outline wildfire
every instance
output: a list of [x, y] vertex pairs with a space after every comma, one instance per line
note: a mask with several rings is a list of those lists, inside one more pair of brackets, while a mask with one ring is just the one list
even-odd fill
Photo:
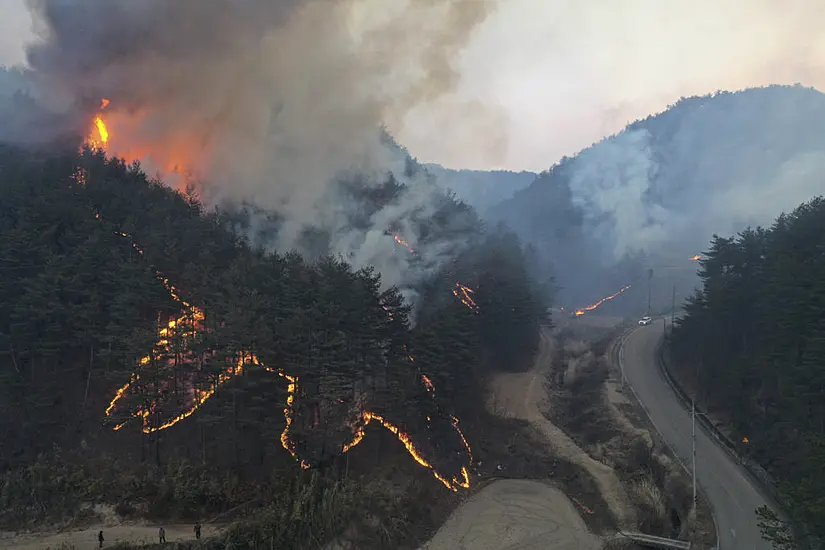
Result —
[[479, 309], [472, 296], [474, 294], [474, 290], [456, 281], [455, 287], [452, 291], [455, 296], [468, 308], [475, 313], [479, 313]]
[[[458, 487], [469, 488], [470, 484], [468, 471], [465, 465], [461, 467], [461, 479], [456, 475], [450, 481], [442, 475], [423, 457], [415, 446], [408, 434], [403, 431], [397, 426], [388, 421], [382, 416], [369, 411], [364, 411], [361, 415], [362, 423], [359, 427], [352, 442], [343, 446], [344, 453], [356, 446], [363, 440], [366, 427], [374, 420], [393, 434], [399, 439], [416, 462], [420, 465], [430, 470], [434, 477], [450, 490], [457, 491]], [[463, 434], [458, 427], [458, 421], [453, 416], [453, 426], [458, 432], [465, 445], [472, 462], [471, 450]]]
[[139, 160], [146, 166], [157, 171], [159, 176], [170, 186], [182, 191], [191, 181], [193, 173], [193, 160], [202, 149], [204, 144], [194, 142], [190, 134], [172, 136], [165, 139], [160, 146], [156, 141], [144, 142], [138, 136], [142, 133], [134, 131], [141, 123], [140, 114], [107, 109], [112, 102], [104, 97], [101, 101], [96, 115], [91, 122], [89, 132], [86, 138], [86, 145], [93, 149], [105, 151], [124, 160], [128, 163]]
[[601, 299], [595, 303], [575, 311], [575, 316], [583, 316], [586, 312], [593, 311], [604, 303], [612, 300], [631, 288], [632, 285], [627, 285], [615, 293], [609, 296], [605, 297]]
[[[283, 411], [285, 420], [285, 427], [280, 436], [280, 440], [283, 448], [289, 452], [291, 456], [297, 460], [303, 469], [309, 469], [311, 466], [298, 456], [296, 452], [294, 443], [289, 437], [289, 431], [294, 418], [293, 406], [298, 387], [298, 377], [290, 376], [279, 370], [277, 373], [280, 377], [287, 379], [288, 383], [287, 392], [287, 404]], [[271, 368], [265, 367], [268, 372], [275, 372]]]
[[701, 255], [698, 255], [698, 254], [691, 257], [690, 260], [695, 261], [697, 261], [701, 259]]
[[402, 239], [399, 235], [395, 234], [393, 237], [396, 243], [397, 243], [406, 248], [410, 253], [415, 255], [417, 253], [409, 244], [406, 240]]
[[[456, 281], [455, 287], [452, 292], [465, 306], [475, 313], [479, 312], [477, 305], [472, 297], [474, 290]], [[417, 255], [417, 252], [411, 247], [407, 241], [402, 238], [397, 234], [394, 234], [393, 237], [396, 243], [404, 247], [412, 254]]]
[[93, 122], [94, 128], [91, 134], [87, 138], [87, 142], [92, 149], [105, 149], [109, 141], [109, 131], [103, 119], [102, 111], [110, 104], [109, 100], [104, 98], [101, 102], [99, 109], [101, 113], [96, 116]]
[[[298, 377], [264, 365], [252, 352], [240, 351], [231, 363], [214, 378], [207, 389], [199, 389], [194, 378], [185, 385], [187, 405], [183, 411], [162, 422], [158, 420], [161, 412], [158, 400], [138, 406], [128, 417], [141, 419], [143, 433], [150, 434], [167, 429], [193, 415], [217, 392], [218, 388], [243, 372], [248, 365], [262, 368], [287, 380], [287, 399], [283, 410], [285, 426], [280, 436], [281, 445], [305, 469], [310, 468], [310, 464], [300, 457], [290, 436], [290, 429], [294, 420], [294, 405], [298, 389]], [[175, 286], [156, 269], [154, 273], [174, 301], [181, 305], [184, 313], [168, 322], [158, 330], [157, 339], [150, 354], [140, 358], [137, 372], [133, 373], [129, 381], [118, 389], [105, 410], [105, 417], [113, 417], [120, 400], [134, 391], [141, 378], [140, 370], [160, 358], [170, 358], [174, 362], [174, 351], [170, 342], [173, 336], [180, 336], [183, 342], [183, 349], [188, 350], [189, 344], [196, 334], [204, 330], [205, 314], [202, 310], [183, 300]], [[395, 435], [418, 464], [430, 470], [433, 476], [449, 489], [457, 491], [459, 487], [468, 488], [470, 484], [467, 466], [462, 466], [460, 473], [449, 480], [437, 471], [431, 463], [425, 459], [408, 434], [382, 416], [364, 409], [359, 416], [362, 422], [350, 443], [343, 446], [344, 453], [356, 446], [364, 438], [364, 429], [373, 420]], [[94, 127], [86, 141], [90, 147], [104, 150], [109, 143], [110, 134], [101, 112], [109, 105], [108, 99], [102, 99], [99, 113], [93, 122]], [[456, 283], [455, 295], [472, 310], [478, 312], [472, 297], [472, 289]], [[466, 448], [470, 465], [472, 461], [471, 448], [459, 427], [457, 418], [451, 417], [453, 426]], [[128, 240], [133, 249], [143, 256], [145, 251], [126, 233], [115, 231], [117, 235]], [[435, 389], [430, 379], [421, 373], [421, 379], [427, 390], [434, 396]], [[86, 173], [79, 168], [74, 179], [80, 186], [86, 183]], [[416, 254], [406, 241], [395, 235], [394, 239], [411, 253]], [[128, 423], [128, 419], [114, 426], [113, 430], [118, 431]], [[387, 306], [382, 306], [391, 320], [393, 315]], [[102, 216], [97, 212], [94, 217], [102, 222]]]
[[434, 386], [430, 378], [422, 373], [421, 378], [422, 382], [425, 386], [429, 392], [434, 392]]

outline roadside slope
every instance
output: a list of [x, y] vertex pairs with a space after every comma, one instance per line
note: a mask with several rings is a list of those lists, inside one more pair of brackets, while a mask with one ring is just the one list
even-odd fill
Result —
[[[696, 472], [698, 483], [710, 502], [718, 526], [719, 550], [738, 549], [771, 550], [771, 545], [761, 538], [755, 512], [756, 508], [767, 503], [759, 490], [739, 466], [697, 423], [696, 436]], [[663, 327], [659, 322], [636, 329], [626, 337], [620, 355], [626, 379], [658, 430], [680, 460], [690, 468], [692, 444], [691, 439], [692, 425], [690, 413], [684, 409], [660, 372], [657, 361], [656, 348], [663, 335]]]
[[[546, 482], [523, 479], [500, 479], [490, 483], [457, 509], [437, 533], [421, 550], [453, 550], [457, 548], [488, 550], [518, 550], [565, 549], [594, 550], [602, 548], [602, 539], [589, 532], [580, 512], [565, 493]], [[492, 381], [488, 406], [495, 415], [528, 421], [541, 435], [548, 445], [548, 452], [585, 470], [593, 478], [600, 492], [615, 493], [612, 499], [606, 494], [601, 495], [610, 505], [611, 511], [619, 510], [621, 517], [632, 517], [632, 509], [627, 508], [623, 489], [611, 470], [588, 457], [568, 436], [540, 414], [539, 404], [546, 398], [543, 382], [552, 354], [552, 340], [544, 333], [540, 352], [531, 371], [523, 373], [500, 373]]]
[[636, 525], [635, 513], [625, 489], [614, 470], [608, 466], [594, 459], [585, 452], [562, 430], [547, 419], [541, 412], [540, 405], [546, 398], [544, 380], [552, 359], [553, 340], [546, 330], [542, 335], [541, 348], [533, 368], [530, 372], [519, 374], [498, 374], [493, 381], [493, 394], [496, 399], [496, 406], [503, 405], [505, 415], [526, 420], [542, 433], [560, 458], [582, 467], [592, 476], [599, 488], [601, 494], [622, 529], [632, 530]]

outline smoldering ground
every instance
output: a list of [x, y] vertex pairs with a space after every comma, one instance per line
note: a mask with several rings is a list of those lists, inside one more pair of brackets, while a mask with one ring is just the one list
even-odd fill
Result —
[[[402, 235], [419, 253], [414, 265], [400, 255], [390, 228], [415, 228], [410, 216], [422, 217], [437, 208], [442, 195], [426, 178], [411, 182], [403, 152], [382, 138], [381, 127], [450, 92], [459, 80], [452, 61], [491, 9], [491, 0], [120, 0], [28, 0], [39, 38], [27, 48], [28, 62], [38, 85], [74, 109], [111, 100], [104, 114], [109, 133], [108, 152], [129, 159], [139, 159], [148, 170], [172, 175], [184, 169], [198, 180], [200, 196], [208, 203], [247, 202], [279, 214], [279, 232], [273, 247], [281, 251], [301, 247], [301, 235], [308, 225], [321, 225], [331, 236], [331, 250], [358, 265], [374, 265], [382, 269], [385, 284], [411, 285], [423, 275], [437, 268], [460, 243], [441, 243], [430, 248], [413, 233]], [[369, 227], [350, 227], [351, 211], [358, 208], [335, 190], [334, 180], [357, 178], [362, 185], [378, 186], [391, 174], [411, 186], [390, 204], [372, 215]], [[87, 109], [80, 123], [89, 124]]]

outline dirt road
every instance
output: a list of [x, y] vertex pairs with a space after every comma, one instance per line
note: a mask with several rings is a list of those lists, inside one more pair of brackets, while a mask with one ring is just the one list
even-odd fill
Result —
[[[588, 532], [578, 510], [564, 493], [544, 483], [528, 480], [498, 480], [487, 486], [460, 507], [422, 550], [508, 550], [573, 549], [588, 550], [601, 548], [601, 539]], [[542, 347], [531, 372], [501, 374], [493, 378], [489, 406], [494, 413], [507, 417], [514, 417], [527, 420], [541, 432], [558, 456], [583, 467], [592, 475], [605, 499], [621, 525], [635, 525], [635, 516], [625, 491], [614, 471], [585, 454], [566, 434], [546, 419], [540, 412], [540, 405], [546, 398], [543, 382], [552, 356], [552, 341], [549, 334], [542, 335]]]
[[541, 404], [546, 398], [544, 387], [544, 378], [551, 361], [553, 341], [545, 331], [542, 335], [542, 344], [533, 369], [529, 373], [511, 374], [501, 374], [493, 379], [493, 392], [494, 400], [492, 405], [499, 414], [516, 417], [528, 421], [543, 434], [558, 456], [585, 469], [595, 480], [603, 497], [622, 528], [633, 529], [636, 525], [635, 513], [624, 487], [613, 469], [589, 456], [565, 433], [546, 418], [541, 412]]

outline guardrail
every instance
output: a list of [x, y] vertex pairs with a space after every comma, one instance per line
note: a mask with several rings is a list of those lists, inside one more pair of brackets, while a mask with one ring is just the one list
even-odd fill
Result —
[[647, 547], [665, 549], [690, 550], [692, 546], [691, 542], [678, 540], [639, 533], [619, 532], [619, 535], [639, 544]]
[[[624, 342], [627, 337], [639, 328], [635, 325], [625, 326], [617, 338], [613, 340], [611, 353], [616, 355], [610, 359], [621, 368], [622, 387], [626, 384], [638, 405], [641, 407], [651, 423], [655, 432], [654, 437], [657, 437], [668, 449], [673, 458], [677, 461], [689, 476], [691, 472], [676, 451], [660, 432], [647, 408], [639, 398], [629, 381], [625, 381], [623, 360], [624, 349]], [[700, 485], [697, 489], [702, 496], [710, 510], [715, 534], [716, 545], [712, 548], [715, 550], [719, 549], [719, 538], [718, 525], [715, 517], [713, 513], [712, 505], [704, 493]], [[659, 351], [658, 348], [654, 353], [658, 356]]]
[[[792, 517], [789, 513], [790, 506], [786, 499], [778, 492], [776, 480], [760, 465], [748, 457], [743, 457], [736, 449], [736, 445], [730, 438], [720, 431], [698, 404], [695, 404], [696, 416], [700, 425], [710, 435], [720, 443], [720, 447], [737, 462], [785, 518]], [[666, 382], [672, 389], [684, 407], [690, 411], [692, 400], [671, 374], [665, 350], [668, 330], [657, 346], [657, 361], [660, 370]], [[796, 522], [791, 522], [792, 529], [798, 545], [801, 549], [814, 550], [821, 550], [822, 546], [810, 533], [809, 529], [803, 524]]]

